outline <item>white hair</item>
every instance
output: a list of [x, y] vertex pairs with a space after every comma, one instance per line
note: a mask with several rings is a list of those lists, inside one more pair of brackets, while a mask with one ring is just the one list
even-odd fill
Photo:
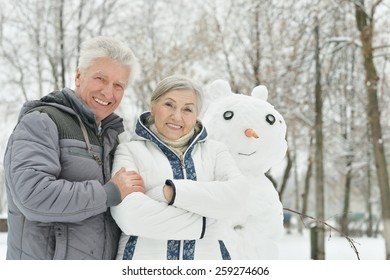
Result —
[[119, 40], [112, 38], [103, 36], [99, 36], [88, 40], [82, 43], [80, 53], [78, 68], [80, 71], [82, 73], [94, 63], [96, 59], [103, 58], [107, 57], [120, 64], [128, 68], [129, 72], [128, 80], [129, 82], [133, 81], [137, 73], [138, 67], [138, 63], [136, 58], [132, 50], [123, 42]]

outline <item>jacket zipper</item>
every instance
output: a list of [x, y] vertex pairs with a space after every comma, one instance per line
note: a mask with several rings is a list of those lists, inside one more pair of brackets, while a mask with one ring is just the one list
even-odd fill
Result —
[[[187, 179], [187, 177], [185, 167], [185, 163], [184, 159], [185, 157], [185, 153], [179, 157], [182, 170], [183, 175], [183, 179]], [[184, 244], [183, 240], [180, 240], [179, 260], [183, 260], [184, 248]]]
[[183, 179], [187, 179], [186, 171], [185, 166], [184, 155], [186, 154], [184, 154], [179, 157], [182, 170], [183, 175]]
[[[188, 179], [187, 178], [185, 167], [185, 161], [184, 159], [187, 152], [191, 147], [195, 143], [196, 143], [198, 138], [200, 137], [201, 133], [199, 133], [189, 146], [187, 148], [185, 152], [180, 156], [179, 156], [168, 146], [159, 139], [152, 133], [150, 131], [141, 121], [140, 123], [146, 131], [149, 131], [150, 135], [152, 135], [153, 138], [172, 152], [178, 157], [180, 162], [184, 179]], [[179, 259], [179, 260], [183, 260], [184, 247], [184, 243], [183, 240], [180, 240]]]

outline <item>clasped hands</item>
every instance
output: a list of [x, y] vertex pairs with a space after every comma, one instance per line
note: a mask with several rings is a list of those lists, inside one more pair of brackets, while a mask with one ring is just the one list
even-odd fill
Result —
[[[115, 173], [111, 180], [115, 184], [117, 185], [121, 196], [122, 200], [128, 195], [134, 192], [138, 192], [145, 193], [145, 187], [144, 182], [142, 176], [135, 171], [127, 171], [123, 166], [119, 171]], [[173, 194], [173, 188], [168, 185], [163, 185], [163, 193], [165, 197], [168, 202], [172, 200]]]

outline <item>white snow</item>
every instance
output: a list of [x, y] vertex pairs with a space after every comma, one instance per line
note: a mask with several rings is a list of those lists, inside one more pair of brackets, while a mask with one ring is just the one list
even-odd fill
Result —
[[[17, 276], [21, 279], [37, 280], [54, 279], [63, 280], [76, 279], [125, 279], [124, 275], [129, 276], [132, 280], [143, 279], [196, 279], [198, 277], [169, 274], [168, 278], [159, 274], [148, 276], [144, 274], [124, 274], [127, 270], [146, 271], [162, 271], [163, 268], [172, 273], [178, 269], [192, 272], [203, 269], [206, 274], [200, 274], [198, 278], [206, 280], [215, 278], [217, 271], [226, 273], [236, 268], [265, 269], [269, 274], [265, 279], [298, 279], [302, 280], [311, 279], [323, 280], [332, 279], [334, 275], [339, 279], [365, 279], [388, 274], [390, 271], [388, 263], [385, 259], [385, 248], [383, 238], [359, 238], [353, 239], [361, 245], [356, 245], [362, 261], [356, 261], [356, 256], [349, 244], [344, 238], [336, 236], [329, 238], [326, 242], [326, 261], [316, 261], [310, 260], [310, 236], [306, 233], [302, 235], [295, 233], [285, 235], [280, 246], [280, 260], [264, 261], [196, 261], [190, 262], [182, 261], [177, 262], [173, 261], [109, 261], [101, 262], [97, 265], [96, 261], [41, 261], [37, 262], [25, 261], [5, 261], [7, 233], [0, 233], [0, 271], [1, 279], [13, 279]], [[233, 275], [225, 274], [222, 279], [255, 279], [256, 275]], [[261, 277], [266, 275], [257, 275]]]
[[7, 234], [8, 233], [0, 232], [0, 260], [5, 260], [6, 256], [6, 242]]
[[[305, 231], [303, 235], [296, 233], [285, 235], [280, 246], [280, 260], [311, 260], [310, 251], [310, 233]], [[385, 244], [383, 238], [378, 238], [359, 237], [355, 238], [351, 238], [356, 242], [354, 244], [359, 254], [360, 260], [385, 260]], [[346, 238], [339, 236], [327, 236], [325, 242], [326, 260], [357, 260], [357, 256]]]
[[[302, 235], [295, 232], [294, 233], [285, 235], [279, 247], [280, 260], [310, 260], [310, 236], [308, 232], [306, 232]], [[361, 260], [385, 260], [385, 246], [383, 238], [376, 238], [360, 237], [358, 238], [353, 238], [357, 250], [358, 250]], [[357, 260], [357, 256], [346, 239], [339, 236], [332, 236], [327, 238], [325, 242], [326, 248], [326, 260]], [[7, 233], [0, 233], [0, 260], [5, 260], [6, 254], [6, 241]]]

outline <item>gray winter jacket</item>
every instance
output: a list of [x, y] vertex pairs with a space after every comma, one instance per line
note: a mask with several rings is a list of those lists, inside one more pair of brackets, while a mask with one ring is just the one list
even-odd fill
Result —
[[113, 113], [102, 121], [100, 133], [92, 110], [68, 88], [52, 93], [37, 101], [26, 102], [21, 111], [18, 123], [9, 139], [4, 161], [8, 208], [8, 224], [7, 259], [115, 259], [120, 231], [112, 218], [108, 207], [120, 203], [120, 195], [116, 186], [110, 182], [112, 160], [117, 144], [118, 136], [123, 130], [122, 119]]

